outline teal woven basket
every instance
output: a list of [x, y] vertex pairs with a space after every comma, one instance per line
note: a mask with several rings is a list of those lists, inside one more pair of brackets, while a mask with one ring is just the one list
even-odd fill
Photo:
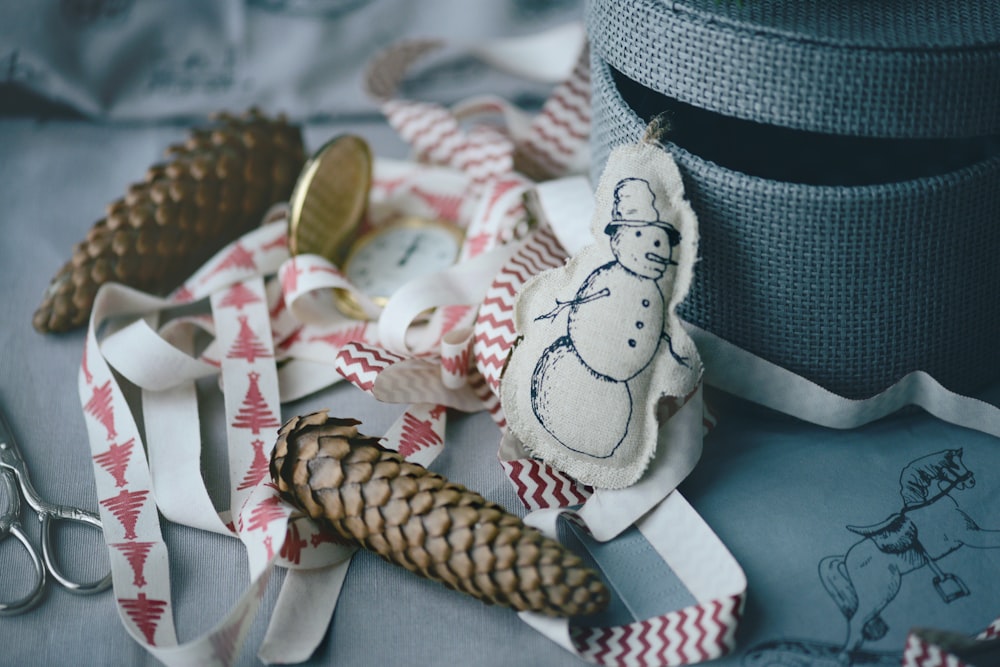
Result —
[[860, 399], [884, 390], [908, 372], [923, 369], [951, 390], [968, 394], [1000, 378], [1000, 257], [1000, 2], [981, 0], [884, 0], [860, 3], [849, 0], [589, 0], [586, 9], [593, 79], [592, 176], [598, 176], [613, 146], [638, 140], [651, 116], [666, 111], [672, 123], [666, 146], [681, 168], [689, 198], [699, 216], [701, 257], [692, 290], [680, 312], [686, 320], [843, 396]]

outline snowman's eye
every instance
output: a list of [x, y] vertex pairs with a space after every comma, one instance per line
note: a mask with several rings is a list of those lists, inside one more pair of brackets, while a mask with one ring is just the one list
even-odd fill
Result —
[[654, 243], [654, 247], [658, 247], [657, 248], [661, 246], [661, 241], [657, 240]]
[[637, 238], [642, 236], [642, 232], [640, 231], [636, 231], [635, 235]]

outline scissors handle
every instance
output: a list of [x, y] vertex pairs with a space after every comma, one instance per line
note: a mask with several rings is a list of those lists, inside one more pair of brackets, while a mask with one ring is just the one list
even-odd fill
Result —
[[71, 593], [85, 595], [100, 592], [107, 589], [112, 584], [112, 576], [110, 571], [98, 579], [87, 582], [78, 582], [71, 579], [64, 574], [54, 554], [52, 534], [52, 528], [56, 521], [74, 521], [97, 529], [102, 532], [102, 524], [100, 519], [96, 514], [77, 508], [58, 506], [44, 508], [38, 515], [41, 521], [42, 543], [42, 554], [46, 568], [55, 580], [62, 586]]
[[27, 536], [22, 531], [17, 523], [8, 528], [8, 533], [20, 541], [31, 558], [35, 571], [35, 584], [27, 595], [19, 599], [9, 602], [0, 602], [0, 616], [20, 614], [29, 610], [42, 598], [46, 582], [46, 571], [41, 559], [28, 540]]
[[46, 581], [46, 570], [37, 552], [21, 529], [18, 517], [20, 513], [20, 500], [13, 476], [8, 470], [0, 469], [0, 479], [3, 483], [7, 492], [9, 507], [9, 511], [0, 517], [0, 541], [11, 534], [23, 545], [31, 560], [35, 571], [34, 586], [26, 596], [10, 602], [0, 602], [0, 616], [18, 614], [27, 611], [41, 599]]

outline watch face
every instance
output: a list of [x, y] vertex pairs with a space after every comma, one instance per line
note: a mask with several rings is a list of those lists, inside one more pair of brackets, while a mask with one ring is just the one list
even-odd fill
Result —
[[454, 230], [437, 222], [409, 219], [400, 224], [390, 226], [360, 240], [345, 263], [345, 275], [357, 288], [375, 299], [384, 300], [403, 285], [417, 277], [440, 271], [452, 265], [459, 251], [459, 234]]

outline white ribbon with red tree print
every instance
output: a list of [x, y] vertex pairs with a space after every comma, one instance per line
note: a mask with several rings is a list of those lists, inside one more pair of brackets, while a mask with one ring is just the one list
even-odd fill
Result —
[[[279, 205], [268, 217], [268, 224], [230, 244], [187, 280], [169, 299], [159, 299], [113, 283], [100, 290], [92, 315], [78, 382], [92, 450], [100, 508], [111, 559], [115, 594], [124, 625], [131, 635], [164, 664], [233, 663], [275, 563], [290, 568], [260, 655], [263, 660], [285, 662], [307, 659], [326, 632], [352, 552], [304, 520], [296, 520], [270, 482], [267, 465], [281, 417], [280, 405], [342, 379], [337, 372], [337, 351], [377, 341], [373, 324], [348, 319], [333, 308], [329, 287], [353, 289], [337, 268], [315, 256], [287, 256], [285, 206]], [[204, 636], [179, 643], [173, 622], [166, 544], [159, 526], [158, 513], [176, 523], [239, 538], [247, 552], [251, 575], [247, 590], [224, 618]], [[378, 161], [371, 200], [403, 212], [449, 219], [461, 225], [458, 207], [468, 180], [459, 174], [411, 164]], [[224, 393], [229, 479], [229, 508], [215, 509], [201, 474], [202, 444], [196, 380], [217, 375]], [[386, 445], [427, 466], [443, 448], [446, 411], [442, 401], [412, 405], [385, 436]], [[413, 387], [441, 384], [441, 370], [425, 360], [415, 358], [416, 372], [401, 373], [395, 382]], [[125, 397], [130, 385], [141, 391], [144, 430], [139, 428]], [[462, 320], [450, 308], [435, 315], [439, 334]], [[306, 593], [316, 604], [303, 619], [296, 611]], [[196, 302], [210, 300], [211, 312], [198, 312]], [[321, 577], [307, 570], [328, 568]], [[462, 406], [479, 405], [465, 396]]]
[[[262, 228], [232, 246], [213, 262], [213, 271], [188, 288], [193, 298], [215, 293], [215, 309], [235, 311], [239, 316], [214, 318], [219, 330], [211, 350], [223, 359], [191, 356], [157, 335], [145, 319], [176, 304], [112, 284], [98, 293], [88, 333], [78, 384], [93, 456], [100, 511], [110, 554], [115, 595], [122, 620], [131, 635], [165, 664], [194, 664], [214, 660], [231, 665], [263, 593], [274, 562], [280, 560], [290, 567], [296, 564], [278, 554], [284, 544], [290, 511], [263, 480], [267, 477], [263, 438], [273, 438], [273, 426], [280, 418], [275, 364], [262, 276], [286, 256], [282, 242], [285, 227], [279, 223]], [[178, 643], [173, 623], [166, 544], [161, 533], [155, 500], [164, 497], [165, 515], [194, 517], [188, 524], [238, 536], [247, 551], [250, 574], [249, 587], [226, 616], [207, 635], [186, 644]], [[208, 500], [198, 471], [184, 465], [201, 460], [197, 407], [193, 382], [221, 363], [223, 382], [228, 386], [226, 415], [229, 426], [230, 512], [217, 513]], [[147, 433], [155, 427], [156, 436], [147, 440], [139, 428], [111, 367], [142, 389]], [[344, 560], [350, 551], [322, 540], [304, 554], [295, 554], [299, 566], [312, 566]], [[182, 342], [184, 323], [173, 323], [167, 336]], [[134, 319], [126, 328], [99, 338], [123, 318]], [[253, 260], [252, 268], [231, 260], [245, 252]], [[177, 499], [191, 491], [195, 500], [190, 504]], [[166, 463], [152, 475], [150, 462]], [[170, 467], [176, 478], [162, 474]], [[190, 475], [198, 476], [198, 483], [191, 485]], [[196, 317], [187, 326], [200, 327]], [[306, 524], [298, 529], [315, 532]], [[143, 457], [145, 441], [149, 454]]]

